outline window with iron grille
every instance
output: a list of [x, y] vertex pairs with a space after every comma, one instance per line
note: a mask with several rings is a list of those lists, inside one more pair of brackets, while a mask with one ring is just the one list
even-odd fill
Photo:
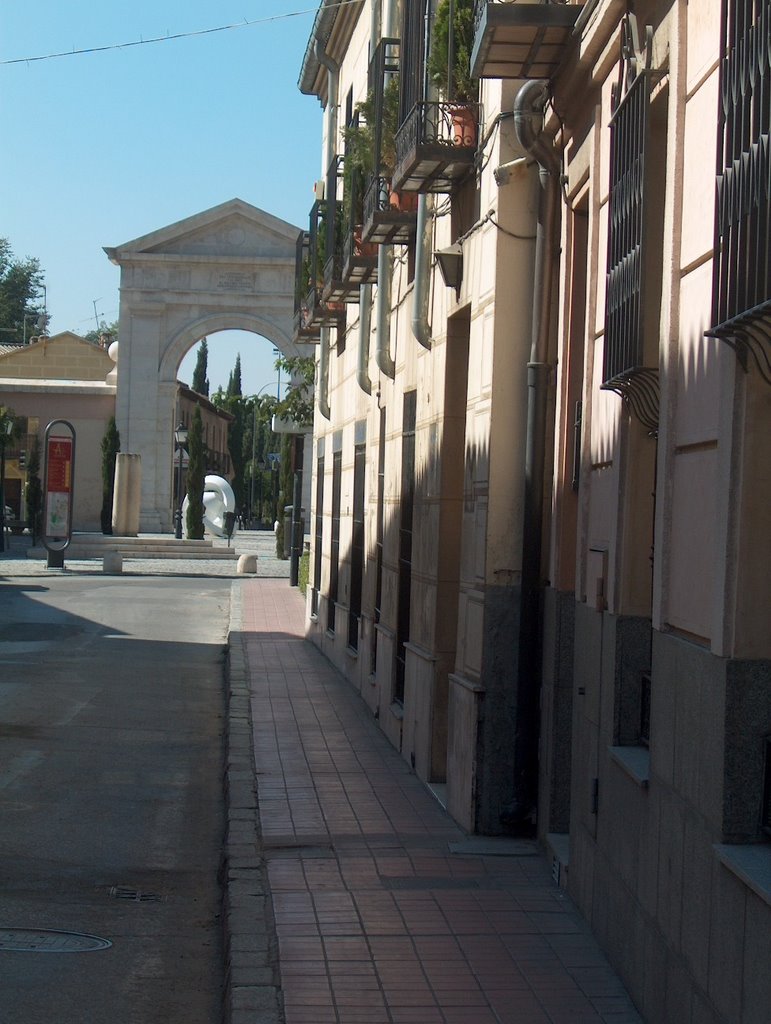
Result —
[[429, 0], [405, 0], [403, 8], [401, 59], [400, 124], [404, 122], [417, 103], [423, 100], [426, 94], [425, 70], [427, 46]]
[[666, 188], [668, 89], [665, 83], [653, 93], [662, 73], [646, 68], [637, 70], [621, 100], [616, 100], [620, 90], [614, 91], [614, 109], [610, 129], [610, 177], [603, 389], [617, 392], [651, 436], [657, 434], [659, 410], [658, 357], [659, 325], [665, 261], [662, 256]]
[[[375, 624], [380, 623], [381, 615], [383, 563], [384, 516], [385, 472], [386, 429], [386, 410], [383, 406], [380, 410], [379, 425], [377, 494], [376, 517], [376, 580], [375, 599], [373, 619]], [[372, 635], [370, 671], [374, 674], [377, 667], [377, 631], [373, 628]]]
[[651, 78], [648, 73], [640, 73], [615, 110], [611, 126], [611, 167], [608, 253], [603, 381], [606, 386], [643, 366], [643, 255], [646, 229], [645, 182]]
[[768, 149], [771, 103], [771, 0], [723, 0], [723, 32], [720, 80], [720, 125], [716, 205], [716, 229], [713, 296], [713, 320], [718, 326], [751, 310], [766, 318], [766, 342], [771, 336], [771, 248], [769, 241], [771, 202], [771, 154]]
[[339, 569], [340, 514], [341, 500], [342, 451], [333, 452], [332, 499], [330, 555], [330, 572], [327, 613], [327, 631], [335, 632], [336, 622], [336, 604], [338, 599]]
[[314, 573], [311, 603], [311, 611], [315, 616], [318, 612], [318, 598], [321, 587], [322, 553], [323, 523], [324, 473], [324, 457], [320, 456], [317, 460], [316, 499], [314, 521]]
[[349, 615], [348, 628], [348, 646], [358, 651], [359, 620], [361, 615], [361, 607], [364, 561], [364, 523], [366, 444], [355, 445], [354, 457], [353, 506], [352, 514], [351, 575]]
[[641, 677], [640, 686], [640, 715], [639, 740], [641, 745], [648, 747], [650, 743], [650, 723], [651, 701], [651, 675], [645, 672]]
[[412, 553], [414, 493], [416, 412], [416, 391], [411, 391], [404, 394], [402, 437], [402, 466], [399, 526], [399, 569], [396, 658], [396, 673], [394, 699], [403, 703], [406, 671], [406, 644], [409, 640], [410, 628]]
[[771, 835], [771, 736], [766, 736], [764, 743], [764, 781], [761, 816], [761, 827], [767, 834]]

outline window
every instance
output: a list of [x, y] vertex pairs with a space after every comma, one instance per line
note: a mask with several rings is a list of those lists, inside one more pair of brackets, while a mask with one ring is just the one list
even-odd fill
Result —
[[333, 455], [332, 500], [330, 557], [330, 573], [327, 614], [327, 629], [331, 632], [335, 632], [336, 620], [336, 604], [338, 599], [339, 571], [340, 512], [341, 502], [342, 451], [335, 451]]
[[[377, 496], [376, 517], [376, 585], [374, 615], [374, 624], [378, 623], [381, 617], [383, 561], [384, 516], [385, 471], [386, 423], [386, 409], [381, 407], [379, 423]], [[372, 632], [371, 659], [370, 671], [374, 674], [377, 667], [377, 632], [374, 628]]]
[[653, 90], [660, 76], [656, 71], [644, 70], [638, 73], [621, 99], [615, 92], [610, 144], [611, 161], [604, 355], [603, 364], [603, 389], [617, 391], [632, 412], [653, 435], [658, 430], [658, 341], [661, 289], [663, 228], [665, 199], [667, 92], [666, 88], [652, 101]]
[[366, 444], [355, 445], [354, 456], [353, 510], [351, 553], [351, 578], [348, 635], [348, 645], [354, 650], [358, 650], [359, 621], [361, 613], [361, 606], [364, 560], [364, 540], [365, 526], [364, 521]]
[[394, 698], [401, 703], [404, 699], [406, 664], [406, 644], [409, 640], [410, 628], [412, 553], [415, 462], [416, 402], [416, 391], [404, 393], [402, 436], [402, 468], [399, 525], [399, 554], [396, 675]]
[[[723, 58], [721, 62], [720, 131], [718, 146], [713, 314], [714, 323], [720, 325], [762, 305], [766, 307], [766, 339], [769, 339], [769, 302], [771, 298], [771, 260], [769, 256], [769, 215], [771, 208], [769, 133], [769, 107], [771, 103], [771, 78], [768, 73], [768, 54], [764, 53], [771, 31], [771, 0], [723, 0]], [[751, 348], [751, 334], [743, 343]]]
[[318, 597], [321, 587], [322, 546], [323, 532], [324, 469], [324, 456], [320, 455], [317, 460], [316, 499], [314, 519], [314, 573], [311, 603], [311, 614], [318, 615]]
[[761, 827], [765, 833], [771, 836], [771, 736], [767, 736], [764, 741], [764, 782], [761, 817]]

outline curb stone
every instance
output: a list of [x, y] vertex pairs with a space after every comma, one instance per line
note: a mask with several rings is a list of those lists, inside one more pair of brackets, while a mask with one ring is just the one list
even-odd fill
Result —
[[224, 781], [226, 812], [226, 831], [223, 855], [223, 905], [225, 964], [223, 1024], [285, 1024], [277, 949], [277, 937], [265, 862], [262, 852], [259, 813], [254, 766], [251, 710], [241, 612], [241, 580], [231, 586], [230, 620], [225, 671], [227, 710], [227, 739]]

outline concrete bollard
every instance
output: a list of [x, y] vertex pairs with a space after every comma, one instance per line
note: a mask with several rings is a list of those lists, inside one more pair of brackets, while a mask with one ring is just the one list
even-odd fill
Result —
[[238, 558], [237, 569], [238, 574], [256, 573], [257, 569], [257, 556], [254, 554], [243, 554]]
[[106, 574], [118, 574], [122, 573], [122, 555], [117, 551], [107, 551], [103, 558], [103, 572]]

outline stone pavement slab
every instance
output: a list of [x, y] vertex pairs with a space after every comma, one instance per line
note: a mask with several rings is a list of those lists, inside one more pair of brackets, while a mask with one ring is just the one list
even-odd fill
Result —
[[[470, 841], [387, 741], [354, 689], [304, 636], [304, 600], [284, 580], [250, 579], [234, 583], [231, 634], [231, 703], [235, 744], [230, 755], [234, 785], [248, 753], [253, 757], [253, 785], [240, 778], [241, 797], [257, 794], [252, 823], [257, 856], [231, 872], [234, 887], [245, 885], [266, 898], [256, 913], [252, 929], [231, 952], [231, 1022], [259, 1024], [519, 1024], [637, 1024], [642, 1020], [567, 894], [556, 885], [535, 843], [492, 844]], [[235, 888], [229, 896], [231, 919], [249, 929], [249, 915], [239, 915], [239, 896]], [[247, 720], [241, 698], [250, 695]], [[234, 838], [234, 857], [244, 851]]]

